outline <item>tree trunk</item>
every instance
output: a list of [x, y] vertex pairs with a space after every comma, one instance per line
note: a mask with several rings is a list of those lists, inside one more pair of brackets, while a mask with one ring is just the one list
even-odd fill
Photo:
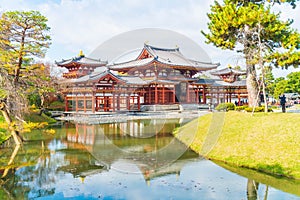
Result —
[[263, 92], [264, 104], [264, 112], [267, 113], [268, 111], [268, 105], [266, 93], [264, 76], [263, 77], [262, 79], [263, 83], [262, 82], [263, 89], [262, 87]]
[[2, 114], [9, 127], [9, 129], [14, 140], [16, 144], [17, 145], [18, 145], [22, 144], [21, 140], [17, 133], [15, 129], [12, 125], [12, 121], [6, 108], [5, 104], [2, 102], [0, 107], [1, 111]]
[[22, 31], [22, 36], [20, 44], [20, 48], [18, 58], [18, 62], [15, 68], [14, 80], [13, 81], [15, 87], [16, 85], [19, 81], [20, 71], [22, 66], [24, 53], [25, 39], [26, 29]]
[[247, 184], [247, 199], [250, 200], [257, 200], [257, 193], [259, 185], [260, 184], [251, 179], [248, 179]]
[[13, 162], [16, 156], [21, 145], [17, 145], [16, 147], [15, 145], [15, 148], [11, 156], [6, 168], [5, 169], [3, 174], [1, 178], [2, 178], [6, 177], [11, 167], [10, 166]]
[[248, 96], [248, 101], [249, 107], [254, 107], [259, 105], [259, 101], [258, 94], [259, 90], [258, 88], [258, 84], [256, 80], [256, 71], [255, 66], [251, 64], [247, 64], [247, 76], [246, 81]]

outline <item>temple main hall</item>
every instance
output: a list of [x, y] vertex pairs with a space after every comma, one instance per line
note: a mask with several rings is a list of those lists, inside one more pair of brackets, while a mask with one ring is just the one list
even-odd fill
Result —
[[[116, 63], [110, 63], [98, 59], [88, 58], [81, 52], [77, 57], [56, 62], [56, 65], [67, 69], [67, 72], [62, 75], [64, 79], [60, 82], [65, 101], [65, 112], [106, 112], [129, 111], [145, 111], [158, 106], [171, 109], [183, 105], [192, 105], [194, 106], [211, 104], [216, 105], [222, 102], [231, 102], [237, 99], [239, 104], [242, 98], [247, 98], [246, 82], [239, 77], [246, 73], [229, 68], [225, 68], [218, 71], [219, 63], [205, 62], [188, 58], [182, 54], [179, 47], [173, 48], [168, 48], [152, 46], [145, 43], [143, 48], [135, 59], [124, 62]], [[209, 73], [216, 78], [198, 78], [203, 72]]]

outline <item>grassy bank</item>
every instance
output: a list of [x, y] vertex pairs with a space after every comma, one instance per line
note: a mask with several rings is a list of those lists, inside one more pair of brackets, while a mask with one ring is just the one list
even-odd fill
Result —
[[182, 127], [174, 133], [177, 138], [191, 147], [195, 151], [203, 155], [209, 159], [221, 161], [232, 165], [259, 170], [267, 173], [280, 175], [300, 179], [300, 136], [299, 132], [300, 118], [300, 114], [292, 113], [260, 113], [253, 116], [248, 113], [232, 112], [226, 113], [214, 113], [201, 117]]

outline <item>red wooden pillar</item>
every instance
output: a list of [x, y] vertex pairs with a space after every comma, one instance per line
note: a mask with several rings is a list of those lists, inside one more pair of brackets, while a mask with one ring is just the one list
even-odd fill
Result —
[[187, 94], [186, 95], [187, 103], [190, 103], [190, 95], [189, 84], [187, 81], [186, 88]]
[[196, 92], [196, 102], [198, 105], [199, 101], [199, 87], [197, 85]]
[[152, 99], [150, 98], [152, 98], [151, 94], [152, 90], [151, 92], [151, 86], [149, 84], [148, 94], [149, 98], [149, 102], [147, 103], [152, 104]]
[[221, 103], [220, 102], [220, 96], [219, 91], [219, 87], [217, 87], [217, 104]]
[[175, 85], [173, 85], [173, 103], [175, 103], [176, 99], [175, 100], [176, 94]]
[[92, 92], [92, 112], [95, 113], [95, 92]]
[[166, 103], [165, 102], [165, 87], [166, 86], [162, 85], [162, 104]]
[[84, 93], [83, 105], [84, 103], [84, 112], [86, 112], [86, 95]]
[[113, 112], [115, 112], [115, 93], [113, 93], [112, 106]]
[[112, 86], [112, 92], [113, 96], [111, 104], [112, 104], [112, 109], [114, 113], [115, 111], [115, 91], [114, 93], [115, 89], [114, 84]]
[[158, 97], [157, 84], [155, 86], [155, 104], [158, 104]]
[[140, 95], [137, 96], [138, 109], [140, 112]]
[[75, 111], [78, 112], [78, 97], [76, 93], [75, 102]]
[[103, 92], [103, 99], [102, 97], [103, 101], [102, 99], [103, 103], [103, 111], [105, 112], [107, 108], [106, 99], [105, 92]]
[[68, 99], [66, 95], [65, 98], [65, 112], [68, 112]]
[[241, 106], [240, 101], [240, 93], [238, 93], [238, 106]]
[[128, 93], [128, 96], [126, 98], [127, 110], [130, 110], [130, 97]]
[[98, 105], [99, 105], [98, 101], [98, 97], [96, 95], [95, 97], [95, 111], [98, 111]]
[[119, 112], [120, 108], [120, 94], [118, 94], [117, 97], [117, 109]]
[[202, 94], [203, 98], [203, 103], [206, 104], [206, 97], [205, 86], [203, 86]]

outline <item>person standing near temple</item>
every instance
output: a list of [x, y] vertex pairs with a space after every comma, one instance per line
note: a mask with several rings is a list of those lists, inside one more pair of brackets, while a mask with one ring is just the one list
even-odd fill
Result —
[[286, 102], [286, 98], [284, 94], [283, 95], [279, 97], [280, 101], [280, 104], [282, 108], [282, 112], [285, 113], [286, 111], [286, 104], [285, 106]]

